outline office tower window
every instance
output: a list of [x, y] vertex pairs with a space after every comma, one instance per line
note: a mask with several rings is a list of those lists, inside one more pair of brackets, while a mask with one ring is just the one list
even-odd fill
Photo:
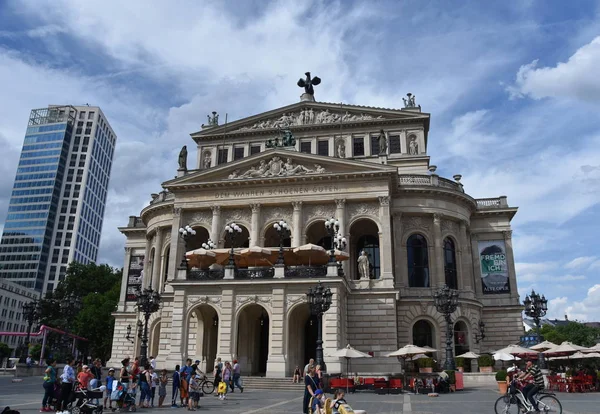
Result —
[[318, 143], [318, 155], [327, 156], [329, 155], [329, 140], [319, 140]]
[[305, 153], [312, 153], [312, 142], [308, 141], [306, 141], [300, 143], [300, 152]]
[[363, 156], [365, 155], [364, 146], [364, 137], [354, 137], [353, 140], [353, 156]]

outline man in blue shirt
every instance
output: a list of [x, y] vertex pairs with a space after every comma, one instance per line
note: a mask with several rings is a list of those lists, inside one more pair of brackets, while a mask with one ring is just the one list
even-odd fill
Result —
[[189, 357], [186, 361], [186, 365], [180, 370], [180, 376], [181, 386], [185, 388], [182, 392], [182, 396], [185, 401], [183, 401], [184, 406], [187, 406], [189, 401], [189, 391], [188, 387], [189, 381], [193, 372], [192, 361]]

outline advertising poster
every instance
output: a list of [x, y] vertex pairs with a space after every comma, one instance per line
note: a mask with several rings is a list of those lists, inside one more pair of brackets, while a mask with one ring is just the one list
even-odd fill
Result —
[[493, 240], [489, 241], [479, 241], [478, 244], [480, 264], [481, 268], [483, 294], [499, 294], [510, 293], [509, 277], [505, 243], [503, 240]]
[[127, 301], [135, 301], [138, 289], [141, 289], [144, 272], [143, 265], [144, 267], [144, 255], [132, 255], [130, 259], [129, 267], [128, 272], [128, 278], [126, 298]]

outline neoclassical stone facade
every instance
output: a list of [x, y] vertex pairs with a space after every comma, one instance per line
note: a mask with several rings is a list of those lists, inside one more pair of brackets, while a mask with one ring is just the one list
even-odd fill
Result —
[[[352, 363], [357, 372], [397, 372], [399, 363], [383, 356], [408, 343], [433, 346], [443, 352], [446, 324], [433, 305], [432, 292], [446, 283], [460, 290], [460, 307], [453, 316], [456, 351], [486, 352], [519, 340], [522, 325], [512, 248], [510, 221], [518, 209], [509, 206], [506, 197], [475, 199], [466, 193], [457, 174], [452, 181], [436, 174], [427, 154], [430, 115], [415, 107], [396, 110], [305, 101], [224, 125], [210, 124], [192, 136], [198, 147], [197, 169], [179, 168], [178, 177], [162, 184], [163, 190], [153, 195], [149, 205], [120, 229], [126, 237], [124, 280], [116, 318], [111, 362], [139, 353], [139, 340], [126, 340], [127, 326], [135, 327], [140, 317], [131, 298], [135, 285], [150, 286], [162, 293], [163, 307], [151, 317], [149, 354], [156, 356], [159, 366], [172, 367], [188, 356], [202, 361], [204, 369], [211, 366], [216, 357], [241, 360], [246, 375], [263, 374], [272, 377], [290, 376], [296, 365], [302, 365], [315, 354], [316, 324], [305, 301], [308, 288], [321, 281], [333, 291], [333, 304], [324, 317], [324, 348], [329, 372], [340, 372], [344, 362], [326, 355], [349, 343], [364, 352], [373, 352], [374, 358]], [[292, 248], [310, 243], [330, 247], [323, 220], [332, 217], [339, 219], [341, 234], [347, 238], [349, 259], [342, 262], [343, 276], [333, 267], [290, 265], [281, 268], [265, 262], [249, 264], [249, 269], [224, 269], [218, 264], [199, 272], [180, 267], [186, 249], [177, 229], [188, 224], [196, 230], [196, 236], [188, 242], [187, 251], [198, 248], [210, 238], [220, 248], [230, 248], [223, 227], [233, 221], [243, 228], [235, 250], [250, 246], [278, 249], [279, 238], [272, 224], [285, 219], [292, 231], [285, 245]], [[265, 143], [278, 137], [282, 128], [291, 131], [296, 139], [295, 148], [266, 148]], [[369, 254], [369, 278], [360, 278], [356, 261], [363, 250]], [[486, 338], [478, 343], [474, 340], [481, 320], [486, 326]]]

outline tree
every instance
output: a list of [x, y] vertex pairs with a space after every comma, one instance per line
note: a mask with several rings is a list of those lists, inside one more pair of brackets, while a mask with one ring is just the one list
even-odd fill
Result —
[[0, 366], [1, 366], [5, 358], [10, 356], [12, 352], [12, 350], [6, 343], [0, 342]]
[[572, 321], [567, 324], [557, 326], [543, 325], [541, 328], [541, 333], [545, 340], [558, 344], [568, 341], [581, 346], [590, 347], [597, 343], [600, 336], [600, 329], [598, 328], [590, 327], [582, 323]]

